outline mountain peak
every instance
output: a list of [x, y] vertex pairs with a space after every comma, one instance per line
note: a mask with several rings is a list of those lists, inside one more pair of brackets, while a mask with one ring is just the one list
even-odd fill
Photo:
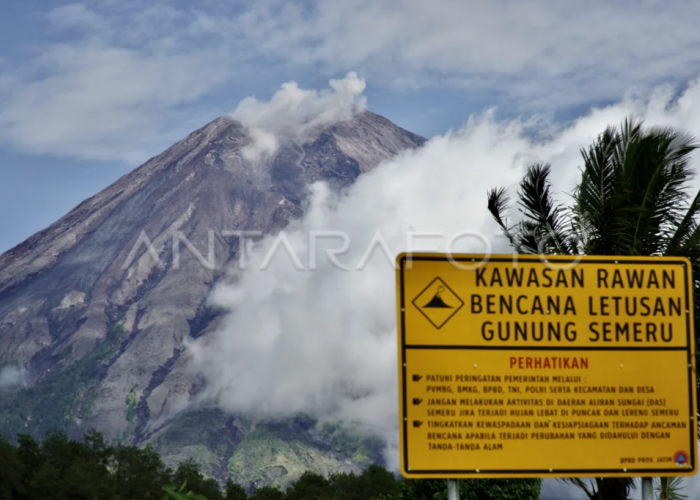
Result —
[[243, 125], [229, 116], [218, 117], [85, 201], [55, 223], [0, 256], [0, 363], [17, 363], [26, 369], [33, 387], [33, 399], [20, 389], [13, 396], [12, 411], [0, 417], [0, 431], [12, 435], [19, 431], [40, 434], [55, 426], [77, 435], [93, 426], [110, 436], [138, 443], [161, 439], [201, 384], [188, 372], [187, 338], [201, 337], [216, 326], [218, 319], [206, 302], [212, 288], [227, 267], [237, 259], [239, 240], [224, 235], [231, 230], [256, 230], [268, 235], [280, 230], [306, 210], [310, 183], [325, 181], [335, 190], [351, 185], [358, 176], [401, 151], [421, 145], [425, 140], [400, 128], [375, 113], [363, 112], [349, 120], [318, 127], [310, 137], [280, 139], [275, 154], [258, 163], [247, 160], [241, 150], [253, 140]]

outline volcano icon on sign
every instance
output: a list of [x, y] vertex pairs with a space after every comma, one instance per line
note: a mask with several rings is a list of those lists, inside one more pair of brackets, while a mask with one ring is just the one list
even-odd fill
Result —
[[442, 293], [446, 290], [444, 286], [439, 286], [435, 294], [429, 303], [423, 306], [425, 308], [451, 308], [453, 307], [445, 303], [441, 297]]
[[453, 316], [461, 309], [464, 303], [456, 294], [441, 278], [437, 277], [413, 300], [413, 304], [426, 318], [435, 328], [439, 329]]

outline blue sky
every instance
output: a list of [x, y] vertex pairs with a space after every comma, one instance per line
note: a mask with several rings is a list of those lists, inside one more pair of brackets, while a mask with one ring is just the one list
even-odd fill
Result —
[[217, 116], [231, 112], [245, 96], [267, 99], [285, 82], [295, 80], [303, 88], [326, 88], [330, 78], [341, 78], [352, 70], [365, 79], [368, 108], [419, 134], [429, 137], [463, 125], [470, 115], [496, 106], [498, 117], [543, 115], [556, 125], [570, 121], [596, 106], [618, 101], [630, 93], [647, 94], [659, 85], [671, 83], [681, 88], [700, 74], [700, 35], [694, 23], [700, 16], [699, 2], [632, 1], [572, 3], [549, 0], [480, 2], [455, 0], [417, 1], [372, 0], [289, 2], [266, 0], [251, 2], [158, 0], [147, 2], [128, 0], [96, 0], [78, 4], [52, 0], [3, 1], [0, 13], [0, 251], [7, 250], [150, 157]]

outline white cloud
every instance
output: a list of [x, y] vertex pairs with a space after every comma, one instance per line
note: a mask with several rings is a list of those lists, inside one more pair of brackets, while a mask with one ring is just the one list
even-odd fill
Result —
[[340, 121], [349, 120], [355, 114], [366, 109], [366, 99], [361, 95], [365, 88], [365, 81], [357, 76], [356, 72], [351, 72], [342, 80], [331, 79], [329, 83], [331, 90], [319, 91], [299, 88], [296, 82], [291, 81], [282, 85], [280, 90], [275, 93], [269, 101], [261, 101], [254, 97], [243, 99], [231, 116], [248, 128], [252, 142], [242, 150], [243, 156], [251, 161], [276, 152], [279, 137], [284, 137], [303, 140], [314, 130], [323, 125]]
[[232, 5], [215, 1], [201, 1], [192, 9], [173, 2], [156, 2], [145, 6], [141, 1], [104, 1], [60, 6], [47, 14], [52, 42], [38, 55], [0, 69], [0, 137], [17, 149], [91, 159], [125, 159], [133, 164], [155, 153], [182, 135], [184, 126], [204, 121], [217, 106], [202, 103], [216, 90], [258, 73], [261, 81], [273, 72], [304, 72], [308, 75], [340, 75], [353, 68], [382, 87], [457, 88], [468, 90], [473, 101], [507, 105], [507, 112], [555, 112], [567, 107], [619, 100], [626, 89], [635, 88], [647, 91], [663, 82], [683, 82], [700, 71], [700, 34], [693, 22], [700, 14], [700, 2], [666, 3], [654, 0], [634, 5], [597, 0], [585, 4], [538, 0], [526, 4], [501, 0], [486, 3], [473, 0], [401, 1], [392, 0], [295, 3], [267, 0]]
[[0, 390], [9, 389], [18, 385], [25, 384], [27, 379], [25, 370], [12, 366], [4, 366], [0, 371]]
[[449, 81], [454, 85], [470, 87], [481, 84], [492, 85], [515, 96], [531, 98], [533, 94], [575, 103], [580, 98], [616, 98], [632, 84], [652, 84], [669, 77], [684, 78], [697, 72], [700, 59], [694, 49], [700, 39], [692, 21], [700, 12], [700, 5], [688, 1], [672, 5], [657, 0], [634, 5], [599, 1], [577, 4], [543, 0], [528, 3], [439, 0], [434, 2], [381, 0], [377, 1], [356, 0], [335, 4], [317, 1], [309, 8], [288, 8], [280, 16], [280, 0], [255, 2], [242, 25], [247, 35], [261, 43], [261, 49], [283, 54], [302, 63], [317, 62], [336, 69], [349, 66], [360, 68], [374, 79], [378, 72], [389, 79], [406, 78], [419, 85]]
[[200, 97], [219, 77], [207, 71], [207, 59], [201, 60], [195, 54], [146, 56], [127, 49], [96, 47], [92, 48], [58, 47], [45, 56], [63, 69], [59, 72], [43, 79], [22, 84], [13, 94], [10, 102], [0, 113], [0, 123], [5, 129], [4, 136], [20, 149], [41, 153], [70, 156], [87, 159], [110, 160], [120, 158], [130, 163], [145, 161], [155, 145], [162, 147], [164, 139], [161, 120], [168, 115], [171, 107]]
[[[331, 264], [320, 249], [316, 271], [298, 271], [284, 252], [279, 252], [265, 271], [259, 270], [274, 242], [272, 235], [250, 253], [246, 269], [234, 285], [222, 285], [214, 292], [213, 301], [228, 310], [222, 330], [202, 339], [193, 347], [197, 367], [208, 379], [207, 397], [216, 400], [225, 410], [280, 417], [306, 412], [322, 418], [358, 421], [369, 431], [378, 433], [388, 441], [389, 466], [395, 466], [397, 430], [395, 298], [393, 268], [378, 250], [363, 271], [344, 271]], [[647, 99], [630, 97], [615, 105], [593, 110], [567, 127], [559, 127], [546, 139], [531, 139], [524, 133], [529, 122], [496, 120], [492, 112], [470, 118], [462, 129], [434, 138], [419, 150], [402, 154], [360, 178], [348, 192], [337, 198], [322, 185], [316, 186], [308, 215], [288, 228], [289, 241], [303, 264], [309, 262], [309, 234], [313, 231], [343, 231], [349, 235], [352, 247], [338, 260], [352, 268], [361, 260], [371, 240], [379, 231], [394, 254], [406, 249], [406, 231], [440, 231], [448, 237], [467, 230], [492, 238], [494, 251], [509, 251], [486, 209], [486, 190], [498, 186], [514, 187], [521, 178], [526, 164], [535, 160], [553, 163], [553, 181], [563, 193], [571, 192], [579, 175], [580, 151], [610, 124], [618, 124], [631, 113], [646, 120], [647, 125], [675, 125], [700, 136], [700, 82], [694, 81], [677, 102], [671, 101], [672, 91], [660, 89]], [[483, 247], [477, 240], [463, 240], [454, 250], [483, 251]], [[445, 249], [446, 240], [422, 240], [425, 249]], [[340, 248], [342, 241], [326, 241], [328, 248]]]
[[181, 108], [189, 103], [195, 102], [229, 77], [230, 69], [226, 68], [220, 51], [183, 44], [184, 34], [177, 31], [178, 12], [167, 6], [156, 6], [114, 14], [89, 9], [80, 3], [57, 8], [48, 15], [54, 29], [71, 34], [68, 40], [46, 46], [42, 53], [24, 62], [12, 73], [0, 74], [0, 88], [3, 104], [0, 108], [0, 139], [23, 151], [98, 160], [123, 160], [130, 164], [138, 164], [181, 137], [181, 126], [191, 123], [191, 118], [183, 114]]

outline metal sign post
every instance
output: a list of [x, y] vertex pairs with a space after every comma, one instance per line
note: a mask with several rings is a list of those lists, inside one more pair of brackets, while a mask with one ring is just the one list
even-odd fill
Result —
[[642, 500], [653, 500], [653, 478], [649, 477], [642, 477]]
[[459, 480], [453, 479], [447, 479], [447, 500], [459, 500], [460, 496], [459, 491]]

